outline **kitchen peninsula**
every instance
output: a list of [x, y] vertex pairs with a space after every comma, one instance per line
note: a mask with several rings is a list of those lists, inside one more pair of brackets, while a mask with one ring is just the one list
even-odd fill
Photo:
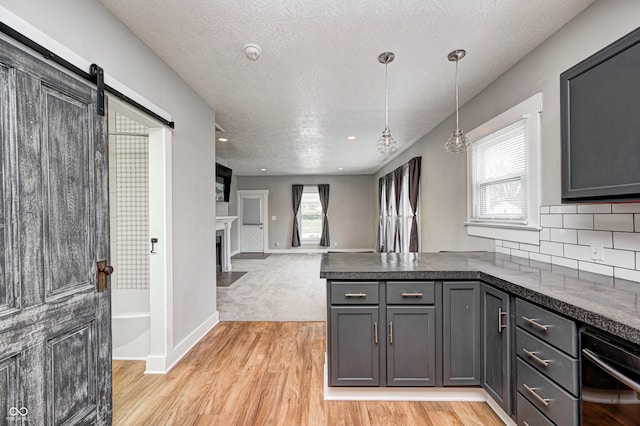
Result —
[[619, 340], [633, 352], [640, 344], [640, 310], [638, 298], [640, 287], [638, 283], [498, 254], [482, 252], [460, 253], [339, 253], [323, 254], [319, 276], [327, 280], [327, 349], [328, 385], [332, 387], [481, 387], [518, 424], [581, 424], [580, 338], [582, 332], [595, 332]]

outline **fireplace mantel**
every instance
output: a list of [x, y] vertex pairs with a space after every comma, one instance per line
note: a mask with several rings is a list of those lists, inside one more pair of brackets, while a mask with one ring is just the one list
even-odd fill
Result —
[[223, 230], [222, 247], [222, 263], [221, 267], [223, 272], [231, 272], [232, 270], [231, 260], [230, 237], [230, 231], [232, 227], [232, 223], [237, 219], [237, 216], [220, 216], [216, 218], [216, 230]]

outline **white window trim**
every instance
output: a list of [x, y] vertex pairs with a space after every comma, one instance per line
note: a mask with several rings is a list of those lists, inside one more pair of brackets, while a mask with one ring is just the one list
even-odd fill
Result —
[[[320, 238], [314, 239], [306, 239], [301, 236], [300, 240], [301, 245], [320, 245]], [[303, 193], [319, 193], [318, 186], [314, 184], [310, 185], [303, 185]], [[302, 214], [298, 214], [298, 229], [300, 230], [300, 234], [302, 235]]]
[[472, 220], [473, 212], [473, 200], [470, 149], [467, 154], [467, 219], [465, 223], [468, 235], [498, 239], [503, 239], [530, 244], [539, 244], [539, 216], [540, 194], [540, 156], [541, 136], [540, 132], [541, 116], [543, 105], [541, 92], [536, 94], [471, 131], [467, 135], [472, 143], [516, 121], [524, 116], [527, 116], [527, 139], [528, 197], [527, 223], [502, 222], [496, 221], [487, 222]]

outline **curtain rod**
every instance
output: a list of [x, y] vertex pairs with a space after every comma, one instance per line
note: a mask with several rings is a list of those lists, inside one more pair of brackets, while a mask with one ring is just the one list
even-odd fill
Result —
[[[102, 81], [103, 76], [103, 72], [94, 72], [94, 68], [101, 71], [103, 70], [95, 64], [91, 64], [92, 72], [88, 73], [34, 41], [10, 27], [3, 22], [0, 22], [0, 31], [20, 43], [41, 54], [44, 58], [52, 61], [82, 78], [98, 85], [100, 90], [101, 86], [108, 92], [124, 102], [143, 112], [171, 128], [175, 129], [175, 122], [168, 120], [120, 92]], [[100, 114], [100, 105], [98, 105], [99, 114], [104, 116], [104, 105], [102, 105], [102, 113]], [[101, 96], [99, 95], [99, 101]]]

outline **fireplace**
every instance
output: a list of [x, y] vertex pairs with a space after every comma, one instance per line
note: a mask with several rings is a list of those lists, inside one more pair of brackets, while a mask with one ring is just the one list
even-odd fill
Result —
[[216, 236], [216, 273], [218, 273], [222, 272], [222, 243], [223, 237], [224, 236], [220, 235], [221, 231], [217, 231]]

